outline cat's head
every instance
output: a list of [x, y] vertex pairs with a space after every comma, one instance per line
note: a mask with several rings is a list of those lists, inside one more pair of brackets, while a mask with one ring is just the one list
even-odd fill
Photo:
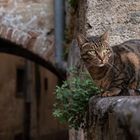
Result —
[[102, 35], [97, 37], [93, 37], [87, 38], [83, 35], [81, 34], [78, 35], [77, 38], [78, 45], [80, 49], [81, 54], [81, 58], [83, 59], [86, 64], [97, 66], [101, 67], [108, 63], [109, 63], [109, 58], [110, 58], [112, 54], [112, 50], [110, 46], [109, 48], [108, 41], [108, 33], [106, 32]]

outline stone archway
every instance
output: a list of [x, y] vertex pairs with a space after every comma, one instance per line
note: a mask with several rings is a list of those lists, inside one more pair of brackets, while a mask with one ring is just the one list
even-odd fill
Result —
[[32, 61], [39, 64], [40, 65], [46, 68], [56, 75], [58, 78], [63, 79], [64, 79], [65, 76], [62, 74], [61, 73], [52, 63], [44, 59], [38, 55], [27, 49], [26, 49], [21, 45], [16, 44], [8, 40], [1, 38], [0, 39], [0, 53], [5, 53], [12, 54], [14, 55], [23, 57]]
[[63, 80], [65, 80], [65, 75], [66, 77], [64, 70], [63, 73], [60, 69], [58, 70], [55, 66], [54, 53], [55, 55], [54, 48], [54, 35], [52, 34], [45, 38], [44, 35], [40, 34], [37, 33], [33, 31], [27, 32], [24, 31], [19, 29], [14, 29], [10, 27], [3, 25], [4, 26], [0, 26], [0, 52], [7, 53], [23, 57], [30, 60], [35, 62], [51, 71], [53, 73], [59, 78]]

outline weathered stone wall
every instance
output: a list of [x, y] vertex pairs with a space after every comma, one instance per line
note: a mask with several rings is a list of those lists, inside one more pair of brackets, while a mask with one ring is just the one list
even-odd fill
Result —
[[[95, 99], [96, 98], [91, 99], [89, 105], [91, 114], [90, 115], [92, 119], [90, 119], [90, 124], [88, 132], [88, 140], [114, 140], [118, 139], [125, 140], [136, 140], [140, 139], [139, 120], [136, 118], [139, 116], [136, 112], [140, 112], [139, 103], [139, 98], [137, 101], [137, 97], [113, 97], [115, 98]], [[109, 1], [103, 0], [87, 0], [86, 20], [85, 29], [87, 36], [96, 35], [101, 35], [104, 31], [109, 30], [110, 40], [110, 45], [118, 44], [127, 40], [132, 39], [140, 39], [140, 2], [137, 0], [107, 0]]]
[[85, 14], [86, 14], [86, 29], [87, 35], [98, 35], [103, 33], [104, 31], [109, 30], [110, 36], [110, 44], [112, 45], [117, 44], [126, 40], [135, 38], [139, 39], [140, 33], [140, 4], [139, 0], [107, 0], [109, 1], [103, 0], [87, 0], [87, 10]]
[[30, 0], [29, 1], [23, 0], [18, 1], [14, 0], [4, 0], [0, 1], [0, 36], [18, 44], [21, 44], [22, 46], [46, 59], [48, 58], [47, 55], [51, 50], [52, 52], [54, 42], [53, 39], [53, 35], [54, 23], [53, 16], [54, 18], [53, 7], [53, 1], [51, 0], [34, 1]]
[[[89, 36], [94, 36], [99, 35], [108, 30], [109, 36], [110, 45], [118, 44], [130, 39], [140, 39], [140, 4], [139, 0], [83, 0], [79, 2], [78, 17], [78, 25], [79, 29], [75, 32], [81, 32]], [[115, 97], [110, 100], [110, 98], [100, 99], [95, 100], [91, 99], [89, 106], [90, 108], [89, 112], [91, 112], [89, 122], [90, 120], [90, 125], [88, 131], [88, 140], [120, 140], [118, 139], [125, 140], [136, 140], [140, 139], [139, 136], [140, 132], [139, 127], [139, 122], [137, 118], [139, 115], [136, 114], [136, 112], [139, 112], [139, 100], [134, 100], [138, 97], [132, 99], [131, 102], [131, 97], [127, 98], [120, 97], [116, 98]], [[70, 58], [69, 58], [71, 66], [74, 65], [74, 66], [79, 64], [83, 65], [81, 61], [79, 61], [79, 50], [74, 48], [78, 46], [76, 46], [73, 42], [70, 51]], [[77, 131], [73, 131], [69, 134], [71, 134], [71, 140], [79, 140], [84, 135]], [[134, 110], [130, 110], [133, 108]], [[76, 55], [76, 60], [75, 58]], [[134, 111], [135, 110], [135, 114]]]
[[125, 97], [119, 96], [121, 97], [113, 97], [103, 98], [95, 97], [91, 98], [89, 105], [89, 124], [88, 135], [87, 139], [90, 140], [139, 140], [140, 138], [140, 122], [139, 118], [140, 112], [140, 101], [139, 97], [130, 97], [123, 96]]

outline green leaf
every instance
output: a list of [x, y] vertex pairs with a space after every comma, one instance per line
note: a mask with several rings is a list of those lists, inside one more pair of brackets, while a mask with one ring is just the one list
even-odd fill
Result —
[[88, 102], [90, 98], [91, 97], [96, 94], [100, 93], [101, 90], [97, 88], [92, 80], [88, 74], [84, 72], [83, 72], [79, 74], [77, 73], [79, 72], [74, 69], [71, 73], [73, 74], [71, 75], [75, 75], [74, 77], [68, 80], [64, 81], [65, 82], [61, 85], [63, 86], [56, 86], [56, 90], [55, 92], [56, 98], [56, 102], [54, 103], [54, 107], [53, 116], [57, 118], [58, 118], [61, 123], [66, 123], [70, 126], [68, 127], [72, 127], [76, 129], [80, 128], [83, 124], [84, 121], [83, 121], [87, 113]]

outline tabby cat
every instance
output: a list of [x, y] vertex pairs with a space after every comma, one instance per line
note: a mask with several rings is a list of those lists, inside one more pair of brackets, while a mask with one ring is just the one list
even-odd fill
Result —
[[107, 96], [128, 95], [137, 95], [139, 90], [140, 72], [140, 40], [130, 40], [123, 43], [119, 45], [117, 45], [110, 47], [108, 44], [108, 34], [106, 31], [103, 35], [94, 37], [90, 37], [88, 38], [81, 34], [78, 35], [77, 38], [78, 45], [80, 49], [81, 58], [82, 58], [84, 62], [86, 67], [95, 83], [99, 87], [104, 90], [103, 91], [102, 96]]

